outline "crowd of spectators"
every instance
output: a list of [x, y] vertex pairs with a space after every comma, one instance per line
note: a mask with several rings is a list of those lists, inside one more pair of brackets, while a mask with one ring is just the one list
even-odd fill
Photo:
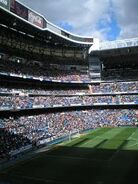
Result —
[[[37, 89], [16, 89], [0, 88], [0, 109], [8, 108], [12, 108], [18, 109], [16, 108], [21, 108], [25, 109], [25, 108], [46, 107], [52, 107], [55, 105], [69, 106], [72, 104], [91, 105], [95, 103], [101, 103], [99, 104], [105, 103], [109, 104], [130, 103], [138, 104], [138, 94], [137, 96], [138, 88], [138, 82], [136, 81], [134, 82], [128, 82], [106, 83], [101, 83], [98, 85], [89, 85], [87, 89], [73, 90], [47, 90]], [[95, 95], [98, 94], [101, 93], [101, 96]], [[115, 95], [110, 95], [110, 94], [114, 94]], [[5, 93], [9, 93], [8, 95]], [[123, 95], [120, 93], [124, 93]], [[131, 94], [128, 93], [133, 93]]]
[[[8, 74], [17, 75], [21, 77], [32, 78], [34, 77], [37, 78], [41, 80], [51, 80], [70, 81], [91, 81], [87, 70], [85, 73], [77, 70], [68, 70], [70, 69], [65, 70], [65, 68], [63, 71], [63, 67], [60, 67], [61, 64], [57, 64], [60, 65], [56, 68], [50, 66], [37, 65], [37, 66], [31, 62], [32, 63], [26, 62], [23, 63], [21, 62], [5, 60], [1, 60], [0, 65], [0, 72], [3, 72]], [[108, 69], [107, 71], [103, 71], [102, 74], [102, 80], [114, 81], [115, 79], [118, 80], [127, 80], [129, 79], [134, 80], [138, 79], [137, 72], [138, 74], [138, 69], [131, 69], [127, 68], [125, 69]]]
[[32, 97], [28, 96], [0, 96], [0, 109], [18, 109], [35, 108], [40, 107], [44, 108], [49, 107], [53, 107], [54, 105], [65, 106], [69, 106], [73, 104], [80, 105], [90, 105], [101, 104], [106, 103], [107, 105], [110, 104], [118, 104], [131, 103], [138, 104], [138, 95], [126, 95], [104, 96], [88, 96], [84, 95], [82, 96], [36, 96]]
[[138, 81], [134, 81], [136, 82], [122, 82], [106, 83], [100, 83], [100, 85], [89, 85], [89, 90], [90, 88], [91, 93], [107, 93], [122, 92], [128, 92], [126, 93], [133, 92], [138, 92]]
[[87, 94], [91, 94], [100, 93], [105, 94], [110, 93], [108, 94], [117, 93], [137, 93], [138, 91], [138, 81], [134, 81], [136, 82], [121, 82], [107, 83], [103, 83], [88, 85], [89, 86], [85, 89], [76, 89], [58, 90], [54, 90], [56, 89], [51, 90], [45, 89], [46, 90], [40, 89], [14, 89], [4, 88], [0, 88], [0, 93], [14, 93], [12, 94], [19, 93], [31, 94], [52, 95], [72, 95]]
[[16, 118], [11, 117], [7, 119], [0, 119], [0, 158], [7, 156], [10, 152], [23, 146], [29, 144], [37, 145], [55, 140], [61, 137], [71, 135], [72, 133], [79, 132], [90, 129], [94, 129], [100, 127], [109, 126], [113, 127], [122, 126], [130, 126], [137, 125], [138, 121], [138, 110], [127, 109], [119, 110], [121, 109], [116, 110], [110, 109], [106, 110], [95, 110], [75, 111], [71, 112], [53, 113], [46, 114], [26, 117], [26, 116], [21, 117], [14, 119]]
[[[20, 76], [20, 77], [33, 78], [33, 77], [38, 78], [42, 80], [54, 80], [71, 81], [85, 81], [90, 80], [89, 76], [87, 72], [83, 73], [84, 72], [73, 70], [75, 71], [70, 70], [56, 69], [49, 66], [45, 67], [39, 65], [35, 66], [35, 65], [28, 66], [28, 63], [20, 63], [9, 61], [1, 60], [0, 67], [0, 72], [12, 75], [15, 75], [13, 74]], [[59, 66], [58, 68], [60, 68]]]
[[79, 89], [81, 90], [76, 89], [76, 90], [71, 89], [65, 90], [60, 90], [50, 89], [52, 90], [44, 89], [46, 90], [40, 89], [17, 89], [13, 88], [15, 89], [4, 88], [0, 88], [0, 93], [4, 93], [19, 94], [36, 95], [46, 95], [44, 96], [48, 95], [48, 96], [52, 95], [56, 96], [61, 95], [78, 95], [89, 94], [89, 90], [88, 88], [84, 89]]
[[11, 151], [20, 149], [20, 148], [28, 145], [31, 144], [31, 141], [25, 137], [19, 134], [16, 134], [11, 131], [7, 128], [0, 128], [0, 160], [2, 159], [9, 158], [9, 154]]
[[133, 65], [133, 68], [126, 68], [128, 67], [124, 68], [125, 67], [121, 68], [113, 69], [109, 69], [102, 71], [102, 79], [105, 80], [116, 80], [114, 79], [119, 80], [126, 80], [131, 79], [129, 80], [134, 80], [138, 79], [138, 70], [137, 66], [134, 67]]

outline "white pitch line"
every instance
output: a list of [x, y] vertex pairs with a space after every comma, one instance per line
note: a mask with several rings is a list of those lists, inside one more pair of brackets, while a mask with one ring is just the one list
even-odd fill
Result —
[[138, 140], [136, 143], [129, 146], [128, 145], [128, 149], [130, 147], [132, 147], [138, 144]]
[[[136, 132], [136, 129], [129, 137], [128, 139], [127, 137], [127, 140], [132, 140], [133, 138], [133, 136]], [[135, 140], [135, 139], [134, 138], [134, 140]], [[131, 138], [132, 138], [132, 139], [131, 139]]]

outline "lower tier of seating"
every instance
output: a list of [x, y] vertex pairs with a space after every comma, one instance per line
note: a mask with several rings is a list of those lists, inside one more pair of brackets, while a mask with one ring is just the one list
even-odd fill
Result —
[[69, 112], [53, 113], [31, 116], [14, 117], [4, 118], [0, 119], [0, 159], [9, 158], [13, 155], [21, 152], [34, 146], [37, 146], [42, 144], [47, 143], [62, 137], [69, 136], [72, 134], [80, 132], [86, 130], [91, 129], [95, 129], [99, 127], [106, 127], [111, 126], [109, 127], [128, 126], [136, 126], [138, 123], [138, 110], [130, 109], [108, 109], [106, 110], [95, 110], [75, 111]]

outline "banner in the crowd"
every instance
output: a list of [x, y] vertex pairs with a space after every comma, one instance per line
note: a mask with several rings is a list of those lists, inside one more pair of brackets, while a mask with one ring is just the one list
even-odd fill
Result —
[[40, 104], [42, 105], [33, 105], [33, 108], [44, 108], [44, 105]]
[[30, 10], [28, 10], [28, 21], [39, 27], [43, 28], [43, 18], [37, 14], [33, 12]]
[[50, 143], [50, 138], [46, 138], [48, 139], [39, 140], [37, 143], [37, 146], [48, 143], [49, 141]]
[[9, 10], [10, 6], [10, 0], [0, 0], [0, 6], [4, 8]]

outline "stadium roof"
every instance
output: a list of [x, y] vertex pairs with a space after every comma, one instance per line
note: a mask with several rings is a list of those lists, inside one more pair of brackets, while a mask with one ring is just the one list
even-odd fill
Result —
[[77, 35], [72, 34], [58, 27], [46, 20], [46, 18], [36, 12], [35, 11], [16, 0], [0, 0], [0, 23], [2, 26], [6, 26], [13, 29], [17, 30], [24, 34], [24, 33], [29, 35], [31, 36], [38, 37], [42, 39], [46, 40], [47, 43], [52, 43], [56, 45], [60, 45], [63, 44], [66, 46], [70, 46], [77, 47], [81, 46], [82, 47], [90, 47], [93, 43], [94, 39], [91, 37], [81, 37]]
[[132, 39], [127, 39], [119, 40], [111, 41], [101, 42], [99, 46], [99, 50], [103, 50], [116, 49], [121, 48], [134, 47], [138, 46], [138, 38], [130, 38]]

